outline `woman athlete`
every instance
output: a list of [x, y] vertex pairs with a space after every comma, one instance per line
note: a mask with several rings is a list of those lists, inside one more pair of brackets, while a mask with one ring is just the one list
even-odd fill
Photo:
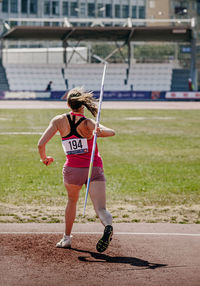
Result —
[[[83, 185], [88, 183], [87, 182], [88, 173], [93, 142], [93, 136], [96, 126], [95, 121], [84, 116], [84, 111], [85, 107], [91, 112], [93, 116], [96, 116], [98, 110], [94, 101], [92, 93], [87, 93], [81, 88], [73, 88], [67, 95], [67, 102], [68, 106], [72, 111], [68, 114], [64, 114], [54, 117], [38, 142], [38, 148], [41, 160], [46, 166], [50, 165], [54, 160], [51, 156], [46, 156], [45, 147], [48, 141], [59, 131], [62, 140], [62, 144], [66, 157], [66, 161], [63, 167], [63, 181], [68, 194], [68, 200], [65, 212], [65, 231], [62, 239], [57, 243], [56, 247], [67, 248], [71, 248], [71, 232], [76, 214], [76, 207], [79, 196], [79, 193]], [[89, 193], [96, 213], [105, 228], [102, 238], [97, 243], [96, 248], [98, 252], [102, 252], [106, 250], [112, 238], [113, 231], [111, 214], [106, 209], [106, 193], [105, 195], [106, 185], [103, 169], [103, 165], [101, 157], [96, 146], [92, 173], [91, 178]], [[102, 125], [100, 125], [96, 130], [98, 137], [104, 137], [115, 136], [115, 131]]]

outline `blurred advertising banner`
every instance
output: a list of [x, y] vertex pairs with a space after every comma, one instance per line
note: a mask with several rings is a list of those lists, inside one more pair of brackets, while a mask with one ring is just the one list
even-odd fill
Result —
[[183, 99], [181, 100], [185, 99], [189, 99], [193, 100], [196, 99], [200, 99], [200, 92], [166, 92], [166, 94], [165, 98], [168, 99]]

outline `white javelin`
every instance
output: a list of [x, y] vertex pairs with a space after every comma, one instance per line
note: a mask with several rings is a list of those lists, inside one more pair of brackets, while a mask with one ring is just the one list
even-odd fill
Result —
[[100, 94], [99, 100], [99, 104], [97, 116], [95, 129], [94, 134], [93, 144], [92, 149], [90, 161], [88, 176], [87, 182], [87, 186], [86, 190], [85, 199], [84, 210], [83, 215], [84, 217], [85, 213], [87, 201], [89, 190], [90, 183], [93, 166], [94, 156], [96, 147], [97, 135], [97, 129], [99, 126], [101, 110], [102, 100], [103, 100], [104, 86], [105, 73], [106, 71], [107, 63], [108, 62], [104, 61], [104, 66], [102, 80]]

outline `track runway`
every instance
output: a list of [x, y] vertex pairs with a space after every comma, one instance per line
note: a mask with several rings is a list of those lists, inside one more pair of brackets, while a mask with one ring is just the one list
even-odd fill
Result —
[[115, 224], [113, 239], [109, 247], [104, 253], [100, 254], [96, 251], [95, 246], [103, 231], [103, 227], [99, 223], [79, 224], [75, 224], [73, 230], [73, 240], [71, 249], [58, 249], [54, 246], [62, 236], [63, 230], [63, 224], [0, 224], [0, 286], [23, 286], [27, 285], [32, 286], [53, 286], [68, 285], [72, 286], [79, 285], [106, 285], [124, 286], [133, 285], [146, 285], [150, 286], [163, 285], [200, 286], [200, 258], [199, 254], [200, 236], [200, 225], [153, 224]]
[[[102, 109], [154, 109], [169, 110], [173, 109], [182, 110], [194, 110], [192, 109], [200, 110], [200, 101], [144, 101], [104, 101], [102, 104]], [[60, 101], [28, 100], [0, 100], [0, 109], [62, 109], [66, 109], [66, 101]]]

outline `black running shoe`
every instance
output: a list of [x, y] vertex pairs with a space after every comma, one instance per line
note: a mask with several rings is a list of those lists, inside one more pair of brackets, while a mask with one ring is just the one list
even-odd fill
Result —
[[107, 225], [104, 230], [104, 233], [102, 237], [98, 242], [96, 246], [96, 250], [101, 253], [105, 251], [107, 249], [110, 242], [112, 240], [113, 228], [111, 225]]

